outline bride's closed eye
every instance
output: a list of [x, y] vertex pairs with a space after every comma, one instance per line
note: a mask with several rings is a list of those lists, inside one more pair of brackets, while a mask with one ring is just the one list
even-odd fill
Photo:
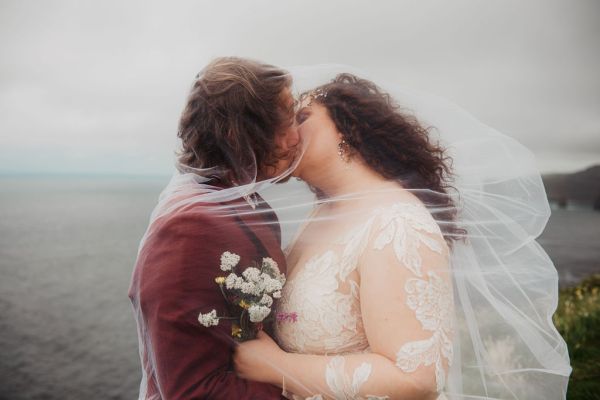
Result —
[[299, 110], [296, 115], [296, 121], [298, 125], [302, 124], [308, 117], [310, 113], [309, 112], [309, 111], [304, 108], [300, 110]]

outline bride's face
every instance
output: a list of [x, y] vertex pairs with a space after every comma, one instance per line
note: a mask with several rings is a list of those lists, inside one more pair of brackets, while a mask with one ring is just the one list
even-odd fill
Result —
[[302, 143], [302, 148], [303, 152], [298, 165], [293, 175], [311, 183], [311, 177], [320, 174], [327, 170], [327, 166], [337, 155], [337, 149], [338, 145], [341, 140], [341, 135], [338, 131], [326, 108], [318, 103], [308, 98], [303, 101], [296, 114], [296, 121], [298, 129], [298, 133]]

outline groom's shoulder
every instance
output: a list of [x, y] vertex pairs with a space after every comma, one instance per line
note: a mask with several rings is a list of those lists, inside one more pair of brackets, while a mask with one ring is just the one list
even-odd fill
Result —
[[240, 239], [241, 232], [229, 216], [218, 215], [217, 211], [224, 211], [220, 204], [200, 203], [183, 207], [174, 212], [169, 213], [159, 218], [152, 223], [145, 241], [140, 250], [142, 256], [137, 258], [144, 264], [158, 264], [163, 266], [160, 271], [179, 269], [186, 269], [191, 260], [208, 259], [218, 259], [222, 245]]
[[178, 232], [183, 233], [190, 232], [213, 234], [217, 232], [230, 230], [233, 225], [237, 202], [232, 201], [230, 202], [209, 203], [205, 202], [190, 204], [182, 207], [175, 211], [167, 214], [162, 218], [157, 229], [163, 233], [174, 233]]

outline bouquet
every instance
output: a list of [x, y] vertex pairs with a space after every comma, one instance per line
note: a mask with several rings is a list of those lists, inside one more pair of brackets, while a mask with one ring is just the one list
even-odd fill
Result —
[[281, 291], [286, 280], [284, 274], [280, 273], [277, 263], [271, 258], [267, 257], [263, 258], [260, 264], [254, 260], [239, 276], [237, 270], [240, 259], [239, 255], [226, 251], [220, 257], [221, 262], [220, 269], [225, 272], [229, 272], [228, 276], [220, 276], [215, 279], [228, 306], [229, 316], [218, 316], [215, 309], [207, 313], [199, 313], [198, 321], [205, 327], [217, 326], [222, 318], [236, 321], [232, 325], [232, 336], [237, 340], [243, 341], [255, 338], [258, 331], [262, 329], [263, 325], [271, 315], [273, 300], [281, 297]]

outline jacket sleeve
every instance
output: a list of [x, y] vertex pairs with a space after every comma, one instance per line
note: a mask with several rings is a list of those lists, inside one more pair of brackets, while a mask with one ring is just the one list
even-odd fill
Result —
[[253, 253], [252, 246], [235, 226], [205, 215], [200, 212], [188, 211], [164, 222], [147, 241], [140, 254], [143, 266], [139, 279], [140, 304], [145, 322], [145, 336], [148, 379], [153, 381], [156, 390], [164, 400], [179, 399], [281, 399], [281, 389], [271, 385], [240, 379], [230, 367], [235, 344], [231, 337], [231, 323], [227, 320], [221, 320], [218, 326], [207, 328], [198, 323], [198, 314], [216, 309], [219, 315], [226, 315], [226, 304], [214, 279], [223, 274], [219, 267], [222, 252], [231, 251], [241, 255]]

